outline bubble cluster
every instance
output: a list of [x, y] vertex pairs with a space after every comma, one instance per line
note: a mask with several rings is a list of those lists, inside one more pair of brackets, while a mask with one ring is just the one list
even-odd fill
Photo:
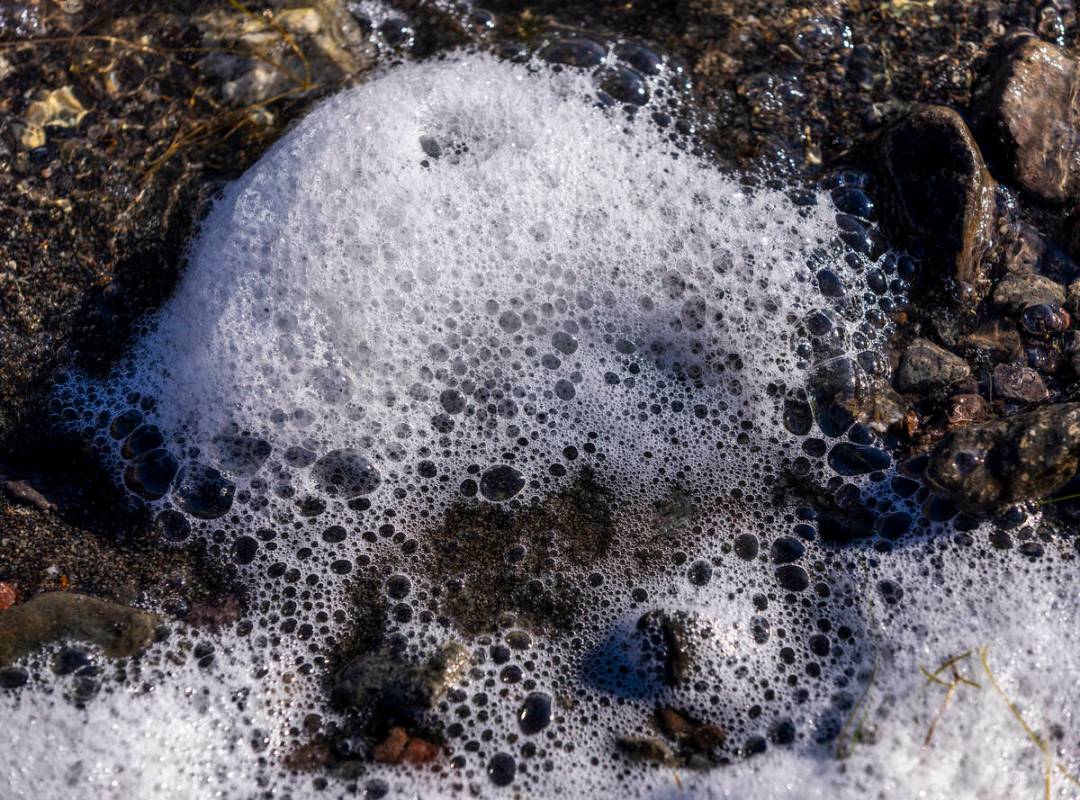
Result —
[[[124, 485], [152, 509], [163, 544], [203, 547], [247, 588], [246, 611], [234, 628], [204, 640], [163, 641], [145, 657], [157, 688], [87, 699], [81, 721], [34, 682], [9, 703], [11, 720], [49, 720], [24, 751], [55, 752], [74, 782], [112, 796], [185, 796], [192, 790], [291, 797], [315, 787], [340, 795], [606, 796], [617, 785], [640, 797], [674, 794], [673, 769], [701, 796], [910, 796], [917, 764], [930, 763], [935, 797], [1042, 786], [1039, 766], [1018, 768], [1030, 742], [1019, 732], [1007, 763], [967, 764], [963, 731], [979, 719], [985, 748], [1004, 742], [1014, 720], [987, 691], [962, 710], [931, 759], [917, 744], [934, 710], [915, 699], [921, 673], [966, 648], [992, 643], [1008, 668], [1068, 670], [1072, 626], [1027, 632], [1030, 612], [1066, 620], [1074, 611], [1050, 562], [1063, 548], [1047, 533], [1045, 563], [994, 556], [967, 531], [979, 531], [919, 484], [917, 464], [897, 467], [883, 438], [884, 339], [917, 264], [883, 244], [865, 175], [841, 172], [820, 191], [751, 189], [689, 150], [664, 115], [626, 112], [657, 101], [659, 78], [679, 81], [680, 68], [642, 46], [562, 38], [522, 65], [474, 53], [395, 68], [322, 104], [218, 199], [195, 244], [183, 283], [107, 382], [74, 375], [56, 390], [56, 418], [87, 436]], [[39, 776], [2, 755], [0, 774], [21, 798]], [[1049, 716], [1064, 707], [1054, 693], [1022, 686], [1031, 705]], [[71, 742], [113, 720], [120, 733], [82, 749]], [[991, 575], [1010, 585], [990, 598], [979, 588]], [[838, 769], [838, 751], [860, 769]]]

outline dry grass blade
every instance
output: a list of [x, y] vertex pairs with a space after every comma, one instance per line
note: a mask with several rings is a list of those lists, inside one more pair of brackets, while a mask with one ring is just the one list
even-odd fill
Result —
[[1080, 787], [1080, 779], [1071, 773], [1059, 762], [1054, 761], [1052, 750], [1048, 742], [1033, 729], [1024, 718], [1019, 709], [1010, 699], [997, 679], [990, 667], [988, 661], [988, 654], [989, 648], [984, 646], [979, 651], [981, 663], [993, 689], [1006, 705], [1013, 716], [1021, 726], [1028, 737], [1043, 754], [1045, 779], [1044, 788], [1046, 800], [1052, 800], [1052, 775], [1055, 766], [1070, 783]]
[[[921, 666], [920, 670], [927, 680], [927, 685], [934, 683], [944, 687], [946, 691], [941, 703], [930, 724], [923, 742], [924, 747], [929, 746], [938, 725], [954, 696], [957, 689], [961, 684], [977, 688], [981, 688], [977, 682], [960, 674], [957, 665], [962, 661], [971, 657], [972, 651], [968, 650], [946, 660], [932, 672]], [[940, 677], [945, 670], [951, 670], [951, 678], [947, 681]]]

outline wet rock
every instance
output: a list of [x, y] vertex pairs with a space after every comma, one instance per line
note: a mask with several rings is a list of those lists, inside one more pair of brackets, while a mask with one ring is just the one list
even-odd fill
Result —
[[1068, 358], [1074, 372], [1080, 375], [1080, 331], [1068, 331], [1063, 338], [1063, 350], [1066, 357]]
[[6, 665], [49, 643], [65, 640], [88, 642], [100, 646], [107, 656], [115, 658], [131, 656], [141, 651], [153, 641], [159, 618], [156, 614], [79, 594], [63, 592], [49, 592], [38, 595], [0, 614], [0, 666]]
[[1070, 319], [1068, 312], [1056, 304], [1044, 303], [1038, 303], [1026, 307], [1021, 316], [1021, 324], [1025, 332], [1034, 337], [1046, 337], [1063, 332], [1069, 327]]
[[1036, 271], [1047, 250], [1047, 243], [1034, 227], [1022, 222], [1017, 222], [1003, 227], [1001, 246], [1005, 271], [1011, 273], [1031, 273]]
[[904, 352], [897, 375], [898, 388], [905, 392], [927, 392], [946, 387], [965, 379], [971, 374], [970, 366], [960, 357], [925, 339], [920, 338], [913, 341]]
[[679, 760], [686, 766], [693, 768], [703, 768], [715, 765], [717, 761], [716, 751], [724, 744], [726, 737], [724, 729], [715, 725], [699, 722], [687, 713], [671, 708], [662, 708], [657, 713], [657, 722], [662, 732], [670, 739], [676, 742]]
[[1013, 364], [1000, 364], [993, 371], [993, 387], [995, 394], [1008, 400], [1024, 403], [1034, 403], [1047, 399], [1049, 393], [1039, 373], [1032, 368]]
[[393, 764], [407, 764], [413, 766], [419, 766], [430, 762], [437, 758], [440, 751], [438, 745], [418, 736], [410, 736], [402, 726], [394, 726], [390, 730], [386, 738], [372, 749], [372, 757], [377, 762]]
[[334, 763], [334, 757], [328, 744], [319, 740], [299, 745], [284, 756], [284, 764], [288, 769], [298, 772], [316, 772], [324, 769]]
[[685, 612], [672, 612], [656, 609], [643, 614], [637, 622], [637, 630], [642, 634], [644, 654], [661, 663], [664, 680], [670, 686], [678, 686], [687, 680], [692, 664], [693, 617]]
[[332, 700], [340, 707], [354, 707], [386, 714], [396, 719], [411, 719], [430, 709], [464, 674], [472, 663], [471, 656], [465, 648], [455, 642], [448, 642], [422, 663], [410, 663], [385, 645], [353, 659], [337, 674], [332, 692]]
[[959, 429], [951, 433], [932, 450], [925, 473], [927, 480], [963, 509], [979, 512], [988, 511], [1005, 504], [1034, 500], [1051, 494], [1071, 479], [1080, 463], [1080, 402], [1047, 406], [1034, 411]]
[[954, 395], [950, 398], [946, 413], [946, 417], [951, 427], [965, 425], [974, 422], [981, 422], [990, 418], [992, 411], [990, 405], [981, 395], [968, 393]]
[[7, 610], [16, 604], [19, 599], [18, 587], [14, 584], [9, 582], [0, 582], [0, 611]]
[[832, 357], [815, 366], [808, 379], [808, 388], [812, 396], [815, 420], [823, 432], [831, 436], [839, 436], [864, 412], [868, 397], [872, 395], [870, 384], [864, 371], [854, 359], [846, 357]]
[[42, 511], [53, 511], [57, 507], [26, 480], [9, 480], [4, 482], [4, 491], [10, 499], [36, 508]]
[[619, 751], [632, 761], [670, 767], [679, 766], [680, 762], [670, 747], [661, 739], [654, 737], [636, 737], [624, 736], [617, 739], [616, 744]]
[[1026, 30], [1008, 36], [998, 48], [989, 79], [979, 102], [985, 119], [988, 137], [1015, 181], [1026, 190], [1045, 202], [1060, 203], [1075, 197], [1080, 186], [1080, 105], [1077, 98], [1078, 63], [1065, 50], [1041, 39]]
[[962, 300], [975, 300], [985, 289], [984, 255], [992, 243], [995, 213], [995, 184], [986, 167], [977, 145], [962, 117], [954, 110], [941, 106], [926, 106], [915, 111], [884, 134], [881, 141], [882, 171], [891, 190], [893, 210], [890, 222], [900, 235], [934, 249], [959, 287]]
[[1020, 274], [1013, 273], [1005, 276], [995, 287], [992, 296], [993, 303], [1007, 312], [1017, 314], [1023, 311], [1026, 307], [1037, 304], [1050, 304], [1060, 306], [1066, 303], [1066, 290], [1062, 285], [1044, 276], [1032, 273]]
[[1066, 295], [1066, 308], [1070, 314], [1074, 319], [1080, 319], [1080, 279], [1069, 284]]

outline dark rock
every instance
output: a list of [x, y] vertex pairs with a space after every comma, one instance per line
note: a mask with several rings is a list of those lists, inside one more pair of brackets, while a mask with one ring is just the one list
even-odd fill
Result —
[[842, 356], [828, 358], [813, 368], [808, 380], [808, 388], [812, 396], [816, 422], [822, 431], [831, 436], [840, 436], [863, 412], [867, 399], [871, 394], [866, 374], [854, 359]]
[[1046, 203], [1062, 203], [1076, 196], [1080, 183], [1080, 112], [1077, 96], [1078, 64], [1065, 50], [1040, 39], [1031, 32], [1021, 31], [1007, 37], [999, 46], [987, 86], [982, 93], [980, 104], [986, 123], [987, 134], [1015, 181], [1026, 190]]
[[1008, 400], [1026, 403], [1038, 402], [1047, 399], [1049, 393], [1039, 373], [1028, 367], [1012, 364], [1000, 364], [993, 371], [993, 387], [995, 394]]
[[970, 366], [960, 357], [925, 339], [920, 338], [913, 341], [904, 352], [897, 375], [898, 388], [905, 392], [928, 392], [951, 385], [967, 378], [971, 373]]
[[1062, 307], [1066, 301], [1066, 291], [1062, 285], [1042, 275], [1031, 273], [1014, 273], [1006, 275], [995, 287], [992, 296], [993, 303], [1007, 312], [1017, 314], [1023, 311], [1026, 307], [1036, 304], [1050, 304]]
[[156, 614], [80, 594], [64, 592], [49, 592], [37, 595], [25, 602], [14, 606], [0, 614], [0, 666], [4, 666], [50, 643], [65, 640], [88, 642], [100, 646], [107, 656], [117, 658], [131, 656], [144, 649], [153, 641], [159, 620]]
[[471, 655], [458, 643], [448, 642], [421, 664], [411, 663], [384, 646], [354, 658], [336, 675], [331, 699], [340, 707], [353, 707], [386, 713], [396, 719], [408, 719], [429, 710], [464, 674], [472, 663]]
[[934, 251], [948, 267], [950, 276], [957, 282], [962, 298], [974, 300], [983, 293], [985, 286], [983, 256], [992, 244], [995, 216], [995, 184], [986, 167], [977, 145], [962, 117], [954, 110], [941, 106], [927, 106], [918, 109], [885, 133], [882, 138], [882, 169], [892, 192], [891, 224], [902, 237], [917, 241]]
[[686, 612], [669, 612], [657, 609], [643, 614], [637, 622], [637, 629], [643, 639], [643, 654], [661, 663], [665, 682], [670, 686], [677, 686], [685, 682], [691, 669], [692, 661], [693, 618]]
[[925, 473], [926, 479], [962, 508], [973, 511], [988, 511], [1005, 504], [1023, 502], [1047, 496], [1068, 482], [1076, 472], [1080, 457], [1080, 402], [1047, 406], [1031, 412], [962, 428], [951, 433], [932, 450]]

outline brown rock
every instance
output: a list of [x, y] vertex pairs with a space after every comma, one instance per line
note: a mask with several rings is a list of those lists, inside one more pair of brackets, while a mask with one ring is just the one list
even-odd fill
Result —
[[16, 585], [8, 582], [0, 582], [0, 611], [7, 610], [16, 604], [19, 599], [19, 593]]
[[83, 595], [65, 592], [49, 592], [40, 594], [0, 614], [0, 666], [6, 665], [48, 643], [65, 640], [89, 642], [100, 646], [107, 656], [116, 658], [134, 655], [146, 647], [153, 641], [159, 617], [152, 613]]
[[902, 392], [928, 392], [954, 384], [967, 378], [972, 373], [969, 365], [960, 357], [926, 339], [918, 338], [911, 342], [904, 353], [897, 374], [897, 385]]
[[995, 394], [1008, 400], [1026, 403], [1038, 402], [1047, 399], [1049, 393], [1039, 373], [1030, 368], [1013, 364], [1001, 364], [996, 367], [993, 374], [993, 386]]
[[1080, 463], [1080, 402], [1042, 407], [1034, 411], [958, 429], [943, 439], [931, 452], [925, 475], [932, 485], [949, 496], [959, 507], [974, 511], [988, 511], [1005, 504], [1028, 501], [1047, 496], [1058, 490], [1074, 476]]
[[986, 289], [983, 256], [992, 245], [995, 226], [995, 184], [986, 167], [978, 147], [962, 117], [955, 111], [943, 106], [926, 106], [917, 110], [884, 134], [882, 141], [882, 168], [892, 191], [892, 224], [902, 236], [918, 240], [936, 251], [959, 286], [962, 299], [974, 302]]
[[10, 499], [39, 509], [43, 511], [50, 511], [55, 510], [55, 505], [51, 502], [28, 482], [24, 480], [9, 480], [4, 482], [4, 490]]
[[373, 748], [372, 755], [375, 761], [383, 763], [396, 764], [406, 763], [415, 767], [432, 761], [438, 756], [439, 752], [438, 746], [422, 738], [410, 736], [402, 726], [394, 726], [390, 730], [385, 740]]
[[403, 755], [403, 762], [415, 766], [431, 762], [439, 756], [439, 746], [419, 737], [411, 737], [406, 746]]
[[633, 761], [642, 762], [671, 767], [678, 766], [680, 762], [668, 745], [658, 738], [652, 737], [634, 737], [624, 736], [617, 739], [616, 744], [618, 749], [628, 758]]
[[1077, 97], [1078, 62], [1063, 49], [1040, 39], [1031, 32], [1023, 31], [1008, 36], [1001, 44], [980, 103], [988, 134], [1014, 179], [1026, 190], [1045, 202], [1060, 203], [1075, 197], [1080, 186], [1080, 104]]
[[955, 395], [950, 399], [946, 413], [950, 426], [958, 426], [988, 420], [991, 415], [991, 408], [988, 402], [981, 396], [977, 394], [966, 393]]
[[1067, 331], [1063, 338], [1063, 349], [1075, 373], [1080, 374], [1080, 331]]
[[1069, 284], [1066, 296], [1066, 307], [1073, 319], [1080, 319], [1080, 279]]
[[1028, 273], [1036, 271], [1047, 250], [1047, 243], [1034, 227], [1025, 223], [1020, 222], [1005, 226], [1001, 233], [1004, 267], [1007, 272]]
[[287, 768], [299, 772], [314, 772], [322, 769], [333, 763], [333, 756], [328, 745], [320, 741], [316, 741], [297, 746], [285, 756], [284, 763]]
[[1042, 303], [1063, 306], [1067, 300], [1065, 287], [1049, 278], [1035, 273], [1007, 274], [994, 288], [992, 299], [995, 305], [1011, 313], [1020, 313], [1028, 306]]
[[684, 745], [691, 747], [696, 753], [707, 754], [723, 744], [726, 738], [726, 732], [720, 727], [706, 723], [698, 722], [688, 715], [672, 708], [662, 708], [657, 713], [658, 724], [665, 735]]
[[396, 764], [401, 762], [409, 738], [407, 733], [403, 727], [397, 726], [391, 728], [386, 738], [379, 744], [374, 747], [372, 753], [373, 758], [378, 762]]

